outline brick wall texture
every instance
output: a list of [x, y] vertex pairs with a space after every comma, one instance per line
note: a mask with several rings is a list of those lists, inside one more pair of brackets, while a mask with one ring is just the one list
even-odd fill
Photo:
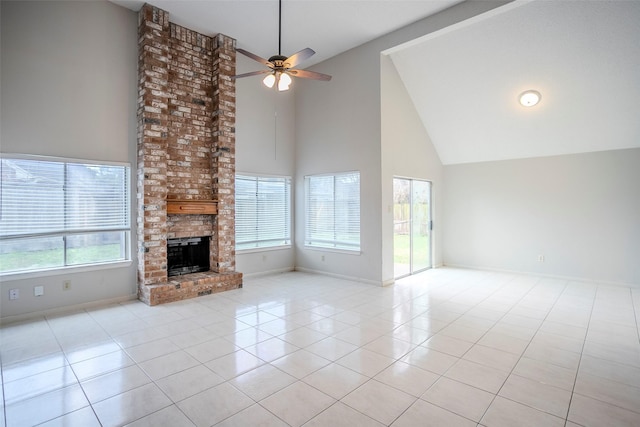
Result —
[[[221, 34], [209, 37], [170, 22], [168, 13], [146, 3], [139, 12], [138, 117], [138, 210], [137, 215], [138, 237], [138, 272], [139, 298], [150, 304], [173, 301], [242, 286], [241, 274], [235, 272], [235, 79], [235, 40]], [[183, 278], [167, 277], [167, 238], [210, 236], [211, 272]], [[166, 199], [199, 200], [218, 200], [218, 215], [167, 215]]]

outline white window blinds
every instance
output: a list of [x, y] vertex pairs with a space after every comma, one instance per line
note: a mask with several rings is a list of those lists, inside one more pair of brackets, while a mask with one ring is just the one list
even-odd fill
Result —
[[305, 177], [306, 195], [306, 223], [305, 246], [318, 247], [360, 251], [360, 172], [349, 172], [333, 175], [325, 175], [309, 176]]
[[291, 217], [290, 212], [291, 194], [291, 179], [287, 177], [268, 177], [241, 175], [236, 175], [236, 249], [241, 250], [271, 247], [291, 244]]
[[108, 262], [129, 259], [128, 244], [130, 229], [129, 186], [129, 167], [125, 165], [97, 164], [68, 161], [3, 157], [0, 161], [2, 178], [0, 192], [0, 272], [30, 271], [48, 268]]

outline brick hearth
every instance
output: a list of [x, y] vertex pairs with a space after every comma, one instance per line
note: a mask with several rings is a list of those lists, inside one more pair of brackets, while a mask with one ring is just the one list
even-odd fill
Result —
[[[235, 79], [235, 40], [221, 34], [211, 38], [169, 22], [169, 13], [146, 3], [139, 12], [138, 161], [138, 295], [141, 300], [151, 305], [190, 298], [242, 287], [242, 274], [235, 271]], [[211, 271], [167, 278], [167, 238], [210, 236], [210, 259]], [[189, 214], [167, 214], [167, 200], [217, 200], [217, 215]]]

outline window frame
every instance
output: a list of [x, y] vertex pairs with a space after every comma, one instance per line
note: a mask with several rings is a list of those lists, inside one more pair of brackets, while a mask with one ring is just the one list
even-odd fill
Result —
[[[0, 237], [0, 242], [25, 240], [37, 238], [56, 237], [62, 238], [62, 263], [58, 265], [47, 266], [7, 271], [0, 271], [0, 278], [21, 278], [40, 277], [58, 274], [67, 274], [72, 271], [76, 272], [91, 271], [129, 266], [132, 262], [132, 196], [132, 168], [130, 163], [126, 162], [102, 161], [93, 160], [13, 153], [0, 153], [0, 159], [53, 163], [61, 164], [64, 170], [64, 188], [68, 187], [67, 174], [69, 165], [83, 165], [97, 167], [122, 167], [124, 172], [122, 187], [126, 192], [122, 200], [124, 212], [122, 224], [117, 226], [68, 228], [65, 224], [53, 230], [8, 234]], [[88, 262], [73, 262], [68, 255], [69, 246], [68, 241], [74, 237], [101, 233], [123, 233], [123, 240], [120, 241], [122, 258], [109, 260], [95, 260]], [[65, 217], [74, 217], [67, 213], [74, 210], [67, 210], [69, 194], [65, 191], [62, 197], [63, 201], [62, 211]]]
[[[294, 237], [293, 220], [293, 180], [292, 176], [236, 172], [235, 179], [236, 181], [235, 186], [236, 190], [235, 199], [235, 249], [237, 254], [243, 254], [255, 252], [259, 252], [277, 250], [288, 249], [292, 247]], [[260, 180], [283, 180], [287, 186], [288, 195], [285, 208], [287, 210], [288, 216], [286, 223], [286, 231], [288, 231], [288, 239], [284, 238], [285, 243], [263, 246], [245, 247], [243, 248], [239, 247], [239, 242], [237, 237], [238, 225], [238, 198], [237, 194], [238, 188], [238, 177], [251, 178], [255, 179], [256, 187]], [[256, 239], [245, 243], [254, 243], [257, 245], [261, 242], [265, 242], [269, 240]], [[256, 207], [256, 216], [255, 223], [259, 222], [257, 207]], [[257, 206], [258, 200], [258, 194], [257, 192], [255, 201]]]
[[[304, 177], [304, 183], [305, 193], [304, 197], [305, 209], [305, 226], [304, 245], [307, 249], [328, 251], [345, 253], [350, 254], [361, 254], [362, 241], [361, 228], [362, 219], [361, 208], [361, 174], [359, 170], [352, 170], [350, 171], [308, 175]], [[335, 213], [336, 195], [336, 178], [357, 174], [358, 180], [358, 245], [346, 243], [337, 239], [328, 240], [310, 236], [310, 213], [311, 209], [310, 204], [310, 186], [312, 178], [327, 178], [329, 177], [333, 179], [333, 191], [332, 204]], [[334, 234], [337, 234], [336, 229], [337, 219], [334, 212], [332, 229]]]

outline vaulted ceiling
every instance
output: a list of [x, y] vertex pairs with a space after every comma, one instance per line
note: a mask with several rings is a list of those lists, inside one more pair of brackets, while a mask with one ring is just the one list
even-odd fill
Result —
[[[391, 57], [444, 164], [450, 164], [544, 156], [640, 147], [640, 1], [532, 1], [512, 3], [492, 12], [394, 49]], [[518, 101], [519, 94], [532, 88], [542, 94], [541, 102], [533, 107], [522, 107]]]
[[[282, 55], [288, 56], [310, 46], [317, 54], [301, 65], [307, 66], [317, 63], [419, 20], [462, 1], [458, 0], [282, 0]], [[171, 21], [206, 35], [225, 34], [237, 40], [237, 46], [266, 58], [278, 53], [278, 0], [148, 0], [147, 2], [169, 12]], [[140, 0], [110, 0], [113, 2], [137, 11], [146, 1]]]
[[[485, 14], [388, 51], [410, 95], [416, 109], [443, 163], [454, 164], [640, 147], [640, 0], [566, 1], [515, 1]], [[317, 52], [303, 67], [317, 63], [456, 4], [459, 0], [282, 0], [282, 55], [289, 55], [309, 46]], [[169, 12], [173, 22], [210, 35], [221, 32], [237, 39], [238, 46], [264, 57], [278, 53], [278, 0], [152, 0], [152, 4]], [[536, 107], [526, 108], [518, 104], [518, 95], [529, 88], [542, 93], [542, 100]], [[111, 0], [137, 11], [144, 2], [139, 0]]]

